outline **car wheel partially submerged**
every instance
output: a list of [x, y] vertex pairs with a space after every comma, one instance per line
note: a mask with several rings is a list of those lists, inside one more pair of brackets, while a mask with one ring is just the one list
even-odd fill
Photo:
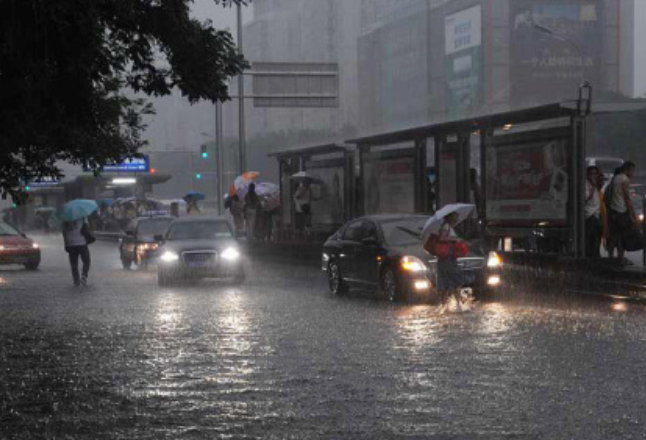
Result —
[[39, 263], [29, 263], [24, 265], [27, 270], [34, 271], [38, 269], [39, 265]]
[[390, 267], [386, 267], [382, 273], [380, 284], [380, 287], [383, 294], [388, 301], [393, 303], [402, 300], [403, 295], [401, 290], [401, 286], [398, 279], [397, 275], [394, 270]]
[[328, 277], [329, 287], [332, 294], [337, 295], [341, 295], [347, 292], [347, 286], [344, 281], [339, 267], [335, 262], [330, 262], [328, 266]]

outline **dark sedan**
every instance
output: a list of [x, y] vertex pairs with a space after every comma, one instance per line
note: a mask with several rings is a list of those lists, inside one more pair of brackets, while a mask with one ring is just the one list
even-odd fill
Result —
[[205, 278], [231, 278], [235, 284], [242, 284], [245, 278], [244, 261], [239, 244], [231, 227], [226, 219], [218, 217], [188, 217], [173, 221], [159, 251], [158, 282], [161, 287], [185, 280]]
[[129, 269], [133, 263], [137, 264], [140, 268], [145, 268], [157, 257], [159, 245], [159, 241], [155, 237], [161, 236], [165, 235], [174, 217], [162, 216], [164, 217], [143, 217], [135, 219], [127, 226], [124, 237], [121, 239], [120, 250], [120, 257], [122, 264], [125, 269]]
[[[436, 297], [434, 288], [437, 278], [437, 259], [423, 250], [421, 234], [428, 217], [419, 215], [379, 215], [360, 218], [349, 222], [328, 239], [324, 245], [322, 259], [322, 269], [327, 272], [330, 290], [335, 294], [342, 294], [352, 287], [363, 287], [378, 288], [389, 301], [403, 300], [412, 293]], [[471, 288], [477, 296], [500, 283], [499, 269], [502, 264], [497, 254], [485, 252], [479, 245], [472, 243], [470, 247], [471, 253], [466, 257], [457, 259], [462, 271], [466, 288]]]

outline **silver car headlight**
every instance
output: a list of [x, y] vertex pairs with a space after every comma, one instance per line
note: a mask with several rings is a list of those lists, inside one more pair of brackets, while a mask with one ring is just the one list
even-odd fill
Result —
[[161, 255], [160, 260], [167, 263], [175, 262], [179, 260], [179, 256], [178, 254], [171, 251], [166, 251]]
[[232, 247], [228, 247], [225, 251], [222, 252], [221, 256], [224, 260], [231, 261], [237, 261], [240, 256], [240, 252], [236, 249]]

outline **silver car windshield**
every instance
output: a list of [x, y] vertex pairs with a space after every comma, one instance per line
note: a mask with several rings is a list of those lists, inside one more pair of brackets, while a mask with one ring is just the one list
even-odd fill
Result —
[[232, 238], [233, 234], [228, 224], [222, 221], [197, 221], [191, 222], [178, 223], [171, 226], [168, 235], [168, 240], [182, 240], [203, 239]]

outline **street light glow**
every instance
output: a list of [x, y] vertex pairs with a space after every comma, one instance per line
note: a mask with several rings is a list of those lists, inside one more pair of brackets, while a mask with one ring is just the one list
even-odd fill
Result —
[[129, 185], [136, 184], [137, 180], [136, 178], [115, 178], [112, 180], [112, 184], [119, 185]]

